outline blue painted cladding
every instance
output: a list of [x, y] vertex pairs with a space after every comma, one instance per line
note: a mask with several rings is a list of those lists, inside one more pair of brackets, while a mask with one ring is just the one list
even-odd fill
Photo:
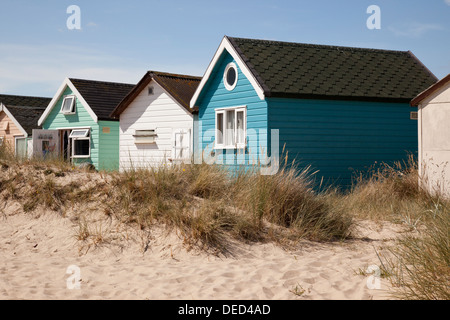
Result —
[[[228, 91], [225, 87], [223, 80], [223, 76], [226, 66], [231, 62], [235, 62], [231, 55], [225, 52], [219, 60], [200, 96], [197, 105], [199, 108], [198, 123], [195, 124], [195, 132], [198, 136], [198, 141], [194, 140], [194, 150], [197, 160], [202, 154], [205, 159], [213, 150], [216, 157], [216, 163], [224, 163], [228, 165], [232, 168], [239, 165], [248, 166], [262, 158], [266, 159], [265, 152], [267, 152], [267, 131], [268, 123], [267, 102], [263, 100], [259, 99], [252, 85], [238, 67], [238, 82], [234, 90]], [[215, 110], [221, 108], [238, 107], [241, 106], [247, 106], [247, 136], [248, 146], [244, 156], [243, 151], [231, 150], [214, 150], [215, 130]]]
[[269, 129], [280, 129], [280, 149], [284, 146], [290, 160], [294, 159], [303, 166], [311, 165], [313, 169], [318, 170], [317, 179], [323, 178], [325, 182], [337, 184], [344, 187], [350, 186], [352, 177], [355, 173], [366, 170], [375, 163], [385, 162], [391, 164], [396, 161], [406, 160], [409, 153], [416, 155], [418, 147], [417, 126], [417, 120], [410, 120], [410, 111], [417, 111], [408, 104], [347, 101], [289, 99], [271, 98], [267, 100], [269, 105]]
[[[197, 102], [199, 113], [194, 126], [194, 150], [197, 162], [200, 156], [210, 155], [213, 150], [216, 157], [215, 163], [226, 164], [232, 169], [241, 164], [248, 168], [259, 160], [265, 161], [265, 153], [270, 149], [269, 130], [278, 129], [280, 136], [280, 155], [284, 147], [287, 152], [290, 160], [295, 160], [303, 166], [312, 166], [313, 170], [319, 170], [316, 176], [317, 180], [345, 187], [351, 186], [353, 176], [360, 171], [365, 171], [377, 163], [385, 162], [389, 164], [407, 159], [408, 154], [418, 154], [417, 120], [410, 120], [410, 112], [418, 110], [407, 104], [349, 101], [268, 98], [264, 101], [260, 100], [252, 86], [241, 70], [238, 70], [238, 83], [234, 91], [228, 91], [223, 84], [223, 74], [227, 64], [235, 61], [226, 51], [217, 63]], [[248, 148], [243, 156], [235, 150], [214, 150], [215, 128], [215, 109], [239, 106], [247, 106], [247, 130]]]

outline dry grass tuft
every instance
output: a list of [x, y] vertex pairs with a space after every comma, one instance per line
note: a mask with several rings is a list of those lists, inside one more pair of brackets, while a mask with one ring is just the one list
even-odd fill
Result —
[[[4, 147], [0, 152], [0, 198], [4, 201], [21, 202], [24, 212], [31, 212], [40, 207], [61, 213], [74, 206], [85, 208], [87, 203], [92, 203], [105, 219], [114, 220], [123, 225], [134, 225], [146, 232], [157, 224], [176, 232], [188, 248], [196, 247], [217, 252], [226, 252], [231, 238], [243, 241], [272, 241], [283, 243], [304, 239], [319, 241], [343, 240], [350, 237], [354, 218], [400, 223], [410, 226], [411, 233], [402, 238], [384, 259], [386, 274], [396, 286], [396, 297], [410, 299], [449, 299], [450, 275], [449, 232], [450, 202], [420, 189], [416, 162], [412, 158], [406, 163], [397, 163], [393, 166], [382, 165], [365, 176], [361, 175], [348, 193], [344, 194], [332, 189], [316, 192], [312, 180], [313, 175], [308, 168], [302, 171], [290, 166], [284, 166], [277, 174], [270, 176], [261, 175], [257, 170], [240, 171], [233, 174], [219, 166], [199, 165], [176, 165], [109, 173], [88, 173], [61, 161], [21, 160], [14, 158]], [[76, 238], [81, 241], [96, 245], [107, 241], [109, 232], [98, 226], [94, 228], [85, 220], [81, 220]], [[294, 289], [294, 294], [301, 294], [301, 289]]]

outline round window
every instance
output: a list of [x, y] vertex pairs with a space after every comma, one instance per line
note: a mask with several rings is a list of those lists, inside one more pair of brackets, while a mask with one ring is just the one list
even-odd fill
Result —
[[236, 86], [238, 78], [237, 68], [235, 64], [233, 63], [229, 63], [225, 69], [224, 76], [224, 82], [226, 89], [230, 91], [233, 90]]

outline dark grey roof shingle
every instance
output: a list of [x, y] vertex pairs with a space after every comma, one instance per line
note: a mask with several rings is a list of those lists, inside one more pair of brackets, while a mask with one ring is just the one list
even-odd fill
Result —
[[134, 85], [130, 84], [119, 83], [98, 81], [78, 79], [71, 78], [70, 80], [97, 116], [99, 120], [115, 120], [109, 116], [115, 108], [129, 92], [133, 89]]
[[188, 111], [192, 112], [189, 106], [190, 101], [201, 80], [201, 77], [155, 71], [148, 71], [134, 88], [117, 106], [112, 113], [111, 116], [117, 119], [120, 115], [144, 88], [153, 80], [163, 87], [176, 101]]
[[49, 104], [52, 98], [34, 97], [11, 95], [0, 95], [0, 103], [3, 103], [28, 134], [31, 135], [32, 133], [32, 129], [36, 129], [40, 127], [37, 124], [39, 119]]
[[231, 43], [265, 91], [265, 95], [269, 97], [319, 98], [404, 101], [408, 102], [419, 93], [437, 81], [436, 77], [409, 51], [399, 51], [307, 44], [261, 40], [228, 37]]

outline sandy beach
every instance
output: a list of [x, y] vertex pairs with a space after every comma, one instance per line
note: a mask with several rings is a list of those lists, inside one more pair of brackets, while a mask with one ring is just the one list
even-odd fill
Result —
[[115, 226], [106, 219], [98, 219], [95, 229], [106, 231], [110, 238], [97, 245], [93, 242], [80, 241], [75, 238], [80, 229], [80, 222], [54, 213], [29, 214], [21, 213], [18, 204], [0, 209], [0, 299], [180, 299], [197, 300], [236, 299], [240, 300], [343, 299], [388, 299], [389, 283], [382, 278], [378, 289], [368, 288], [369, 275], [361, 275], [360, 270], [364, 271], [371, 265], [380, 265], [375, 249], [382, 250], [397, 236], [398, 226], [389, 224], [379, 225], [365, 221], [360, 222], [357, 232], [357, 239], [340, 243], [320, 243], [305, 241], [288, 250], [273, 243], [246, 244], [239, 242], [230, 243], [229, 255], [216, 255], [197, 250], [187, 251], [180, 238], [174, 233], [168, 233], [156, 229], [146, 233], [129, 227]]

